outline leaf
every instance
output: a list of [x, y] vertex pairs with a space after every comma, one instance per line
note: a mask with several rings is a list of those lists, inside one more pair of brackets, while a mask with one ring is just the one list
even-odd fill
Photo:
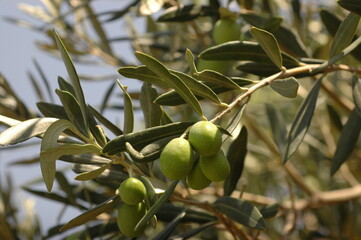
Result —
[[208, 228], [216, 224], [216, 222], [208, 222], [198, 227], [190, 229], [191, 230], [185, 231], [175, 236], [173, 236], [169, 239], [172, 240], [182, 240], [189, 239], [189, 238], [194, 236]]
[[221, 212], [231, 219], [247, 227], [259, 229], [261, 230], [265, 228], [265, 223], [263, 218], [258, 209], [250, 203], [243, 200], [225, 196], [220, 198], [212, 204], [214, 207]]
[[69, 119], [63, 106], [56, 104], [49, 103], [45, 102], [37, 102], [36, 105], [40, 112], [46, 117], [51, 117], [60, 119], [64, 119], [69, 120]]
[[113, 211], [116, 206], [119, 202], [120, 200], [119, 196], [114, 196], [105, 202], [99, 205], [94, 208], [89, 210], [78, 216], [74, 218], [66, 224], [61, 227], [60, 230], [62, 232], [77, 226], [79, 226], [93, 219], [99, 215], [109, 210], [109, 211]]
[[361, 116], [361, 79], [354, 75], [352, 83], [352, 89], [353, 99], [357, 110], [360, 116]]
[[276, 144], [280, 153], [282, 153], [284, 150], [286, 143], [287, 130], [285, 121], [280, 111], [271, 104], [270, 103], [266, 103], [266, 111], [267, 115], [271, 128], [274, 141]]
[[136, 231], [145, 225], [161, 208], [168, 200], [168, 199], [171, 195], [173, 192], [179, 181], [180, 180], [175, 180], [177, 181], [173, 181], [163, 194], [160, 197], [154, 205], [150, 208], [146, 214], [138, 223], [135, 227], [134, 230]]
[[282, 56], [281, 53], [278, 43], [274, 36], [270, 33], [262, 29], [257, 28], [253, 26], [250, 30], [251, 35], [253, 36], [270, 58], [275, 65], [281, 70], [283, 70]]
[[297, 97], [297, 93], [299, 85], [296, 78], [294, 77], [289, 77], [291, 78], [280, 79], [276, 79], [278, 80], [271, 81], [270, 86], [272, 89], [284, 97], [293, 98]]
[[139, 61], [140, 61], [144, 64], [160, 77], [162, 80], [166, 82], [180, 94], [197, 114], [202, 118], [204, 118], [201, 107], [198, 101], [191, 91], [190, 90], [183, 82], [180, 78], [173, 74], [160, 62], [156, 59], [150, 56], [140, 52], [136, 51], [135, 54]]
[[316, 81], [305, 100], [304, 100], [295, 117], [288, 135], [286, 149], [283, 155], [283, 163], [285, 163], [296, 150], [302, 141], [307, 132], [307, 131], [312, 119], [316, 105], [316, 103], [321, 85], [322, 77]]
[[80, 181], [86, 181], [91, 180], [97, 177], [106, 170], [109, 166], [109, 164], [105, 164], [100, 167], [94, 170], [87, 172], [82, 173], [77, 175], [74, 179]]
[[182, 6], [182, 5], [169, 8], [165, 11], [163, 13], [157, 20], [159, 22], [183, 22], [192, 20], [197, 18], [201, 16], [215, 16], [215, 17], [219, 15], [218, 10], [218, 9], [210, 6], [206, 6], [193, 4], [188, 5]]
[[170, 236], [173, 232], [184, 217], [187, 214], [185, 213], [187, 212], [183, 211], [175, 218], [165, 226], [164, 227], [161, 232], [160, 232], [151, 240], [164, 240], [169, 239]]
[[93, 114], [95, 118], [99, 120], [100, 124], [101, 123], [107, 128], [114, 134], [117, 135], [122, 135], [123, 133], [123, 131], [121, 130], [109, 120], [106, 118], [104, 116], [91, 106], [89, 104], [89, 111]]
[[351, 154], [357, 142], [361, 129], [361, 116], [358, 114], [356, 109], [354, 109], [351, 113], [345, 125], [342, 130], [341, 134], [339, 138], [337, 146], [336, 151], [332, 160], [331, 171], [331, 175], [333, 175], [347, 159]]
[[103, 149], [103, 153], [106, 153], [112, 155], [120, 152], [125, 151], [125, 146], [126, 142], [128, 142], [137, 149], [139, 149], [151, 143], [169, 136], [175, 136], [180, 135], [190, 126], [195, 122], [177, 122], [175, 123], [171, 123], [166, 125], [149, 128], [141, 131], [119, 136], [116, 138], [110, 141], [105, 145]]
[[157, 202], [158, 198], [158, 197], [155, 190], [153, 185], [152, 184], [149, 179], [143, 176], [140, 176], [139, 179], [144, 185], [146, 189], [146, 199], [147, 207], [149, 208], [155, 204]]
[[[67, 120], [62, 119], [54, 122], [48, 127], [43, 136], [43, 139], [41, 143], [41, 152], [49, 148], [55, 147], [57, 145], [57, 141], [59, 137], [63, 131], [69, 128], [75, 133], [79, 136], [83, 136], [85, 138], [81, 133], [77, 131], [75, 127], [71, 122]], [[40, 154], [40, 165], [44, 182], [49, 192], [51, 191], [55, 177], [56, 167], [55, 160], [50, 160], [44, 159]]]
[[124, 126], [123, 130], [125, 134], [130, 133], [133, 131], [134, 125], [134, 116], [132, 100], [127, 91], [126, 92], [126, 87], [125, 87], [121, 84], [119, 80], [117, 80], [117, 82], [120, 88], [121, 88], [123, 92], [124, 110]]
[[[328, 11], [324, 9], [323, 8], [320, 12], [321, 19], [326, 28], [330, 35], [334, 37], [336, 34], [337, 30], [341, 24], [341, 20], [335, 15], [331, 12]], [[361, 60], [361, 47], [360, 45], [354, 49], [350, 54], [354, 57], [359, 60]], [[355, 37], [354, 36], [353, 41], [359, 37], [356, 34]]]
[[338, 28], [331, 46], [330, 53], [330, 58], [334, 57], [335, 56], [340, 53], [343, 49], [349, 45], [353, 39], [360, 19], [360, 16], [353, 13], [349, 13], [341, 24]]
[[[262, 48], [260, 44], [252, 42], [242, 41], [231, 41], [226, 43], [225, 43], [211, 47], [205, 50], [199, 54], [199, 58], [206, 60], [220, 60], [224, 61], [228, 60], [241, 61], [250, 61], [266, 63], [273, 63], [270, 58]], [[281, 54], [283, 63], [284, 66], [288, 68], [296, 67], [300, 64], [298, 60], [282, 52]]]
[[0, 122], [1, 124], [9, 126], [9, 127], [14, 126], [17, 124], [21, 123], [21, 121], [19, 121], [19, 120], [4, 116], [5, 115], [0, 115]]
[[275, 203], [273, 204], [267, 205], [259, 209], [259, 210], [261, 214], [265, 219], [275, 217], [278, 212], [280, 209], [280, 205], [279, 203]]
[[[190, 89], [195, 95], [200, 96], [206, 99], [208, 99], [218, 104], [222, 104], [222, 103], [218, 97], [212, 90], [212, 89], [205, 84], [196, 80], [196, 79], [186, 74], [177, 71], [171, 70], [171, 74], [172, 73], [179, 77]], [[229, 78], [225, 81], [231, 80], [229, 81], [233, 83], [233, 81]], [[239, 86], [234, 83], [237, 88], [239, 90]], [[226, 77], [222, 75], [223, 77], [228, 78]]]
[[157, 90], [150, 84], [145, 82], [142, 86], [141, 90], [140, 99], [139, 99], [144, 118], [145, 128], [148, 128], [161, 125], [161, 120], [162, 116], [164, 113], [163, 109], [157, 104], [154, 103], [154, 101], [158, 96]]
[[229, 176], [225, 179], [224, 186], [224, 196], [230, 196], [235, 189], [244, 169], [244, 163], [247, 152], [247, 139], [248, 135], [246, 127], [243, 126], [240, 132], [236, 138], [232, 141], [229, 147], [227, 154], [227, 158], [230, 164], [230, 167], [231, 171]]
[[75, 90], [74, 89], [72, 85], [67, 81], [61, 77], [58, 77], [58, 85], [60, 89], [60, 90], [69, 92], [71, 95], [76, 96]]
[[[31, 138], [39, 135], [44, 133], [49, 126], [54, 122], [58, 120], [59, 119], [53, 118], [33, 118], [35, 119], [31, 119], [21, 122], [20, 122], [13, 126], [7, 129], [0, 133], [0, 145], [5, 146], [19, 143], [27, 140]], [[0, 120], [1, 122], [1, 117]]]
[[335, 63], [344, 57], [349, 54], [356, 49], [360, 45], [361, 41], [361, 35], [340, 53], [335, 56], [329, 60], [325, 62], [318, 67], [312, 70], [311, 73], [312, 74], [318, 73], [319, 72], [323, 70], [329, 66]]
[[127, 78], [131, 78], [141, 80], [141, 81], [156, 85], [164, 88], [168, 88], [171, 86], [166, 82], [164, 81], [156, 74], [147, 67], [145, 66], [140, 66], [136, 67], [123, 67], [118, 69], [118, 72], [123, 76]]
[[64, 107], [64, 109], [67, 115], [69, 120], [73, 123], [82, 134], [87, 135], [87, 130], [85, 124], [84, 126], [84, 121], [83, 117], [81, 113], [81, 109], [79, 103], [76, 99], [70, 92], [57, 89], [56, 88], [56, 92], [60, 99]]
[[83, 93], [77, 73], [73, 63], [61, 39], [54, 29], [53, 33], [62, 58], [69, 76], [76, 94], [75, 96], [79, 103], [84, 122], [84, 124], [87, 130], [88, 130], [87, 110], [85, 101]]
[[360, 1], [356, 0], [338, 0], [337, 3], [342, 7], [350, 11], [359, 15], [361, 15], [361, 6]]
[[215, 71], [209, 70], [203, 70], [203, 71], [195, 75], [195, 77], [199, 80], [206, 82], [214, 83], [218, 85], [232, 89], [237, 89], [239, 90], [240, 88], [232, 79], [222, 74]]

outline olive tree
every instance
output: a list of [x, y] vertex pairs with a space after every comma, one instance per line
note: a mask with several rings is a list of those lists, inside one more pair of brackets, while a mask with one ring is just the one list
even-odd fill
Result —
[[[31, 162], [38, 165], [44, 184], [44, 191], [35, 190], [30, 184], [23, 189], [28, 192], [81, 210], [81, 214], [70, 219], [61, 218], [61, 222], [43, 234], [45, 238], [59, 236], [66, 239], [313, 239], [317, 236], [329, 239], [360, 239], [360, 215], [361, 177], [360, 173], [361, 87], [359, 62], [361, 58], [361, 39], [358, 26], [361, 13], [361, 3], [356, 0], [331, 1], [324, 7], [297, 0], [288, 1], [252, 0], [226, 1], [189, 1], [143, 0], [112, 2], [112, 9], [103, 9], [101, 1], [77, 1], [47, 0], [40, 6], [26, 5], [23, 10], [42, 21], [39, 25], [29, 22], [26, 26], [44, 34], [44, 40], [37, 45], [46, 52], [58, 57], [67, 70], [67, 76], [58, 76], [57, 101], [40, 99], [37, 110], [29, 109], [3, 75], [1, 81], [0, 123], [7, 127], [0, 135], [0, 145], [5, 146], [19, 144], [32, 138], [39, 139], [39, 157]], [[94, 96], [99, 102], [95, 107], [86, 102], [87, 92], [83, 91], [81, 81], [104, 81], [104, 93]], [[82, 63], [90, 67], [101, 64], [117, 70], [116, 77], [81, 74], [76, 69]], [[12, 223], [13, 213], [2, 210], [0, 225], [4, 236], [14, 238], [20, 234]], [[55, 166], [60, 160], [72, 167], [74, 180]], [[46, 87], [52, 79], [44, 77], [45, 67], [36, 66]], [[3, 188], [2, 200], [5, 206], [11, 205], [7, 193]], [[120, 45], [131, 49], [131, 58], [118, 49]], [[44, 96], [36, 79], [31, 79], [40, 96]], [[114, 120], [114, 111], [123, 116], [120, 123]], [[24, 25], [21, 20], [8, 18], [14, 23]], [[48, 95], [52, 97], [53, 91], [47, 87]], [[114, 27], [114, 23], [122, 24], [123, 28]], [[136, 90], [130, 90], [129, 85], [136, 86]]]

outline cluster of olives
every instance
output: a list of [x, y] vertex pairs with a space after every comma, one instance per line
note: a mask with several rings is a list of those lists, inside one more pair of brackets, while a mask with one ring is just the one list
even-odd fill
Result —
[[[190, 128], [188, 139], [182, 138], [175, 138], [168, 143], [163, 150], [160, 156], [160, 166], [161, 170], [166, 177], [172, 180], [184, 179], [185, 177], [187, 183], [192, 189], [199, 190], [208, 186], [212, 181], [219, 182], [227, 178], [230, 172], [230, 165], [221, 148], [222, 142], [222, 135], [218, 128], [213, 123], [206, 121], [199, 121]], [[199, 155], [199, 160], [196, 161], [194, 151]]]
[[128, 237], [136, 237], [142, 235], [146, 227], [145, 225], [136, 231], [134, 229], [137, 224], [147, 211], [146, 205], [144, 200], [146, 196], [146, 189], [144, 185], [141, 181], [136, 178], [131, 177], [122, 182], [117, 191], [123, 203], [118, 210], [118, 226], [122, 234]]

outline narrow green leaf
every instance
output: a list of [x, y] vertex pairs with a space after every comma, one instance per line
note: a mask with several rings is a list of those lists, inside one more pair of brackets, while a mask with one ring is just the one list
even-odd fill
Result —
[[51, 102], [54, 102], [53, 92], [51, 90], [49, 81], [41, 67], [37, 60], [34, 57], [33, 62], [38, 72], [45, 87], [48, 95]]
[[107, 153], [111, 155], [124, 151], [125, 151], [125, 145], [128, 141], [135, 149], [139, 150], [149, 144], [166, 137], [172, 136], [176, 136], [180, 135], [190, 126], [195, 122], [177, 122], [175, 123], [171, 123], [166, 125], [158, 126], [142, 130], [142, 131], [132, 133], [119, 136], [110, 141], [105, 145], [103, 149], [103, 153]]
[[118, 69], [119, 74], [127, 78], [130, 78], [137, 79], [141, 81], [156, 85], [164, 88], [168, 88], [171, 86], [166, 82], [164, 81], [156, 74], [147, 67], [143, 65], [144, 66], [132, 67], [123, 67]]
[[[322, 21], [330, 35], [334, 37], [336, 34], [337, 30], [341, 24], [342, 23], [340, 19], [333, 13], [328, 11], [324, 9], [323, 8], [320, 12], [320, 16]], [[354, 49], [350, 54], [354, 57], [359, 60], [361, 60], [361, 47], [360, 45]], [[356, 34], [352, 41], [356, 40], [358, 37]]]
[[333, 175], [347, 159], [351, 154], [357, 142], [361, 129], [361, 117], [358, 113], [356, 109], [354, 109], [351, 113], [345, 125], [342, 130], [341, 134], [339, 138], [337, 146], [336, 151], [332, 160], [331, 171], [331, 175]]
[[194, 61], [194, 56], [190, 49], [187, 48], [186, 53], [186, 59], [188, 63], [190, 69], [190, 73], [193, 77], [193, 75], [198, 73], [198, 71]]
[[183, 240], [188, 239], [194, 236], [208, 228], [216, 224], [218, 222], [209, 222], [204, 224], [199, 226], [200, 227], [193, 228], [189, 230], [183, 232], [175, 236], [173, 236], [169, 239], [172, 240]]
[[[43, 139], [41, 143], [41, 152], [49, 148], [52, 148], [56, 146], [59, 137], [63, 131], [69, 128], [80, 137], [87, 138], [81, 134], [70, 121], [62, 119], [54, 122], [48, 127], [43, 136]], [[40, 165], [44, 182], [49, 192], [51, 191], [55, 177], [56, 167], [55, 160], [49, 160], [45, 159], [40, 155]]]
[[214, 83], [219, 85], [225, 87], [232, 89], [240, 89], [240, 87], [230, 78], [222, 74], [215, 71], [209, 70], [203, 70], [202, 72], [198, 73], [195, 77], [199, 80], [206, 82]]
[[360, 36], [347, 47], [342, 51], [338, 54], [329, 60], [325, 62], [318, 67], [311, 71], [311, 74], [314, 74], [320, 72], [329, 66], [335, 63], [352, 52], [353, 51], [361, 44], [361, 36]]
[[64, 144], [54, 147], [49, 147], [40, 152], [41, 159], [46, 159], [46, 161], [54, 161], [60, 158], [61, 156], [66, 155], [73, 155], [89, 153], [100, 153], [101, 149], [97, 146], [92, 144]]
[[82, 164], [90, 165], [91, 164], [97, 165], [102, 164], [107, 164], [111, 163], [111, 160], [107, 158], [102, 157], [97, 155], [91, 154], [79, 154], [77, 155], [65, 155], [59, 158], [61, 160], [66, 162]]
[[177, 181], [173, 181], [163, 194], [160, 197], [156, 203], [151, 207], [143, 218], [139, 221], [134, 230], [137, 231], [137, 230], [145, 225], [161, 208], [168, 200], [171, 195], [173, 192], [179, 181], [180, 180], [175, 180]]
[[153, 185], [148, 178], [144, 177], [145, 176], [140, 176], [139, 179], [144, 185], [146, 189], [146, 197], [147, 207], [149, 208], [155, 204], [157, 202], [158, 198], [158, 197], [155, 190]]
[[87, 172], [82, 173], [77, 175], [74, 179], [80, 181], [88, 181], [96, 178], [97, 177], [106, 170], [109, 166], [109, 164], [105, 164], [100, 167], [94, 170]]
[[154, 103], [154, 101], [158, 96], [157, 90], [150, 84], [145, 82], [142, 86], [141, 90], [140, 99], [139, 98], [141, 108], [143, 113], [145, 125], [145, 128], [148, 128], [161, 125], [161, 119], [164, 113], [163, 109], [157, 104]]
[[99, 205], [94, 208], [89, 210], [78, 216], [74, 218], [66, 224], [61, 227], [60, 230], [62, 232], [77, 226], [79, 226], [91, 220], [92, 220], [99, 215], [109, 210], [109, 211], [113, 211], [116, 206], [119, 202], [120, 200], [119, 196], [114, 196], [105, 202]]
[[240, 132], [236, 138], [232, 141], [229, 147], [227, 154], [227, 158], [230, 163], [231, 172], [230, 174], [226, 179], [224, 183], [224, 196], [230, 196], [232, 193], [236, 188], [238, 182], [242, 174], [244, 166], [245, 157], [247, 153], [247, 138], [248, 136], [247, 129], [243, 126]]
[[191, 91], [190, 90], [184, 83], [180, 78], [173, 74], [160, 62], [156, 59], [150, 56], [140, 52], [136, 52], [135, 54], [139, 61], [146, 65], [146, 66], [159, 76], [163, 81], [168, 82], [170, 86], [176, 90], [187, 102], [198, 115], [202, 118], [204, 118], [201, 107], [198, 101]]
[[253, 36], [270, 58], [275, 65], [281, 70], [283, 70], [283, 65], [281, 52], [277, 41], [273, 35], [265, 30], [254, 27], [253, 26], [250, 30], [251, 35]]
[[53, 118], [33, 118], [35, 119], [31, 119], [21, 122], [20, 122], [13, 126], [7, 129], [0, 133], [0, 145], [5, 146], [19, 143], [27, 140], [31, 138], [39, 135], [44, 133], [49, 126], [54, 122], [58, 120], [59, 119]]
[[69, 119], [65, 110], [63, 106], [56, 104], [49, 103], [45, 102], [37, 102], [36, 105], [40, 112], [46, 117], [51, 117], [60, 119], [64, 119], [69, 120]]
[[273, 139], [277, 146], [280, 153], [282, 153], [284, 150], [286, 143], [287, 133], [286, 124], [284, 119], [280, 111], [270, 103], [266, 103], [266, 111], [269, 122], [271, 127]]
[[69, 200], [72, 204], [73, 205], [77, 206], [78, 205], [76, 199], [76, 197], [74, 193], [75, 187], [70, 184], [67, 179], [62, 172], [58, 171], [57, 173], [56, 171], [56, 176], [55, 176], [59, 186], [63, 191], [66, 195]]
[[361, 116], [361, 79], [354, 75], [352, 83], [352, 87], [353, 99], [357, 110], [360, 116]]
[[[191, 90], [195, 95], [200, 96], [206, 99], [208, 99], [218, 104], [222, 104], [222, 103], [218, 97], [212, 90], [212, 89], [205, 84], [196, 80], [196, 79], [186, 74], [177, 71], [171, 70], [171, 72], [179, 77]], [[224, 80], [224, 78], [228, 78], [224, 81], [230, 81], [236, 85], [235, 85], [239, 90], [239, 86], [230, 79], [223, 75], [219, 74], [216, 76], [221, 75], [221, 77], [225, 77], [221, 80]]]
[[356, 0], [338, 0], [337, 3], [342, 7], [350, 11], [359, 15], [361, 15], [361, 6], [360, 1]]
[[275, 91], [284, 97], [293, 98], [297, 97], [297, 93], [299, 85], [297, 79], [294, 77], [289, 77], [291, 78], [279, 79], [275, 80], [270, 83], [270, 87]]
[[164, 227], [161, 232], [160, 232], [151, 240], [162, 240], [169, 239], [170, 236], [182, 220], [185, 217], [186, 213], [187, 212], [183, 211], [175, 218], [165, 226]]
[[60, 90], [69, 92], [69, 93], [75, 97], [76, 95], [75, 90], [71, 84], [67, 81], [61, 77], [59, 75], [58, 80], [58, 85], [60, 89]]
[[79, 103], [81, 110], [82, 115], [84, 120], [84, 124], [87, 130], [88, 130], [87, 111], [86, 105], [83, 93], [77, 73], [73, 63], [61, 39], [54, 29], [54, 34], [56, 42], [63, 60], [70, 79], [71, 81], [76, 94], [75, 96]]
[[5, 115], [0, 115], [0, 123], [3, 125], [10, 126], [8, 127], [15, 126], [17, 124], [21, 123], [21, 121], [19, 121], [19, 120], [4, 116]]
[[283, 163], [285, 163], [296, 150], [302, 141], [307, 132], [313, 116], [316, 105], [316, 103], [321, 85], [322, 77], [316, 81], [305, 100], [304, 100], [295, 117], [288, 135], [286, 148], [283, 157]]
[[278, 212], [280, 209], [280, 205], [279, 203], [275, 203], [273, 204], [267, 205], [259, 209], [259, 210], [261, 214], [265, 219], [275, 217]]
[[119, 129], [119, 127], [115, 125], [109, 120], [106, 118], [94, 108], [93, 107], [89, 105], [88, 107], [90, 112], [91, 112], [96, 119], [98, 119], [100, 123], [101, 123], [107, 128], [114, 134], [117, 136], [123, 134], [123, 131]]
[[56, 92], [59, 97], [61, 101], [68, 118], [77, 128], [82, 134], [87, 135], [87, 130], [85, 124], [84, 126], [84, 121], [83, 116], [81, 113], [81, 109], [79, 103], [75, 97], [69, 92], [56, 89]]
[[341, 24], [338, 28], [331, 46], [330, 53], [330, 58], [334, 57], [335, 56], [340, 53], [343, 49], [349, 45], [353, 39], [360, 19], [360, 16], [353, 13], [349, 13]]
[[119, 80], [117, 80], [117, 82], [120, 88], [121, 88], [123, 92], [124, 110], [124, 126], [123, 130], [125, 134], [130, 133], [133, 131], [134, 125], [134, 116], [132, 100], [126, 89], [126, 87], [121, 84]]
[[[233, 41], [211, 47], [205, 50], [199, 54], [199, 58], [206, 60], [220, 60], [224, 61], [228, 60], [241, 61], [250, 61], [266, 63], [273, 63], [271, 59], [263, 49], [260, 44], [252, 42], [242, 41]], [[282, 58], [283, 64], [286, 68], [296, 67], [300, 64], [298, 60], [282, 52], [281, 54]]]
[[205, 6], [194, 4], [190, 4], [184, 6], [182, 5], [169, 8], [165, 11], [162, 14], [157, 20], [157, 22], [183, 22], [192, 20], [197, 18], [201, 16], [218, 16], [219, 14], [217, 9], [213, 7], [209, 6]]
[[247, 227], [259, 229], [261, 230], [265, 228], [265, 223], [263, 218], [261, 214], [257, 208], [250, 203], [243, 200], [226, 196], [220, 198], [212, 204], [214, 207], [221, 212], [231, 219]]

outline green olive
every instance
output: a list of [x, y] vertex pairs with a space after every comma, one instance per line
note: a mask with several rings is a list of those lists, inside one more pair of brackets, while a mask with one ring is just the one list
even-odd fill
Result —
[[187, 176], [191, 170], [194, 162], [194, 157], [192, 148], [190, 144], [186, 139], [182, 138], [175, 138], [170, 141], [165, 147], [162, 152], [160, 156], [160, 166], [161, 170], [166, 177], [172, 180], [177, 180], [183, 178]]
[[241, 31], [240, 26], [235, 20], [228, 18], [222, 18], [224, 19], [220, 19], [215, 23], [212, 34], [213, 34], [213, 38], [216, 44], [219, 44], [224, 43], [230, 41], [238, 40], [240, 39]]
[[135, 205], [142, 201], [145, 198], [146, 194], [146, 189], [144, 185], [141, 181], [136, 178], [129, 178], [122, 182], [122, 183], [118, 189], [119, 194], [123, 202], [129, 205]]
[[136, 237], [142, 235], [146, 227], [146, 225], [143, 226], [143, 227], [136, 231], [134, 231], [135, 226], [137, 225], [140, 220], [146, 213], [147, 212], [144, 201], [141, 202], [135, 205], [122, 204], [119, 208], [118, 211], [118, 226], [122, 234], [128, 237]]
[[219, 182], [224, 180], [229, 176], [230, 172], [230, 166], [228, 160], [224, 154], [222, 150], [220, 150], [216, 155], [210, 156], [200, 156], [200, 165], [203, 172], [206, 177], [212, 181]]
[[194, 164], [194, 165], [191, 172], [190, 173], [186, 178], [188, 186], [193, 189], [195, 190], [199, 190], [203, 189], [208, 186], [211, 182], [204, 174], [200, 166], [200, 161], [199, 161]]
[[199, 121], [192, 126], [189, 132], [189, 137], [188, 139], [193, 148], [201, 155], [206, 156], [211, 156], [216, 154], [219, 150], [222, 144], [222, 135], [217, 126], [210, 122], [206, 121]]

